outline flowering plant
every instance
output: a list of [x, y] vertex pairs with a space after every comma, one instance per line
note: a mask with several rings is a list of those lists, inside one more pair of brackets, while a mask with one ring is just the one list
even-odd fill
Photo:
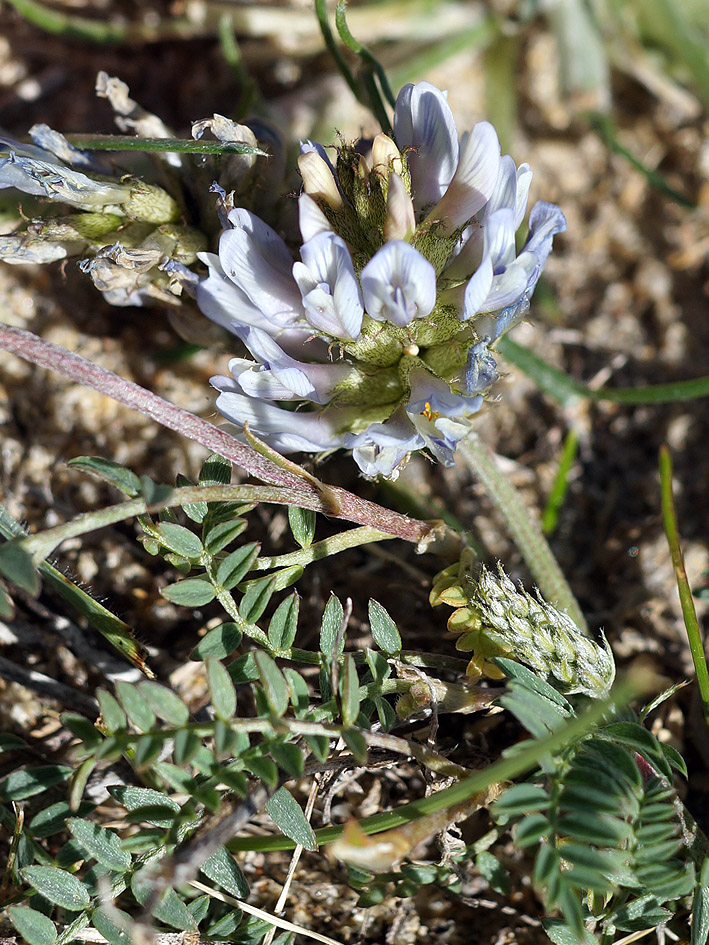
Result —
[[304, 188], [299, 198], [300, 260], [294, 262], [289, 248], [275, 231], [246, 209], [230, 208], [217, 254], [201, 254], [210, 271], [196, 291], [201, 311], [239, 337], [254, 359], [232, 358], [229, 377], [213, 377], [219, 412], [234, 424], [248, 426], [277, 450], [321, 452], [345, 446], [366, 476], [395, 477], [411, 453], [425, 448], [444, 465], [452, 464], [454, 451], [499, 373], [491, 350], [496, 340], [523, 317], [556, 234], [566, 229], [560, 208], [540, 201], [530, 212], [528, 237], [518, 255], [514, 238], [525, 214], [532, 173], [527, 163], [516, 167], [511, 155], [503, 155], [493, 125], [481, 121], [459, 139], [446, 95], [426, 81], [402, 88], [394, 109], [394, 138], [379, 133], [368, 148], [340, 143], [334, 166], [321, 145], [305, 142], [298, 162]]

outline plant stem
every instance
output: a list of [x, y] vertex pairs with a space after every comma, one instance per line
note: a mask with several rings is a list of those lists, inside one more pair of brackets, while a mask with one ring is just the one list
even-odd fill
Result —
[[672, 458], [668, 447], [664, 444], [660, 449], [659, 459], [662, 514], [676, 579], [683, 617], [696, 674], [706, 724], [709, 728], [709, 676], [702, 634], [697, 617], [691, 590], [687, 577], [678, 531], [677, 520], [672, 488]]
[[283, 468], [218, 427], [180, 407], [68, 350], [45, 341], [30, 332], [0, 323], [0, 347], [44, 368], [55, 371], [74, 381], [98, 391], [217, 453], [243, 467], [247, 472], [268, 483], [288, 487], [295, 491], [288, 503], [381, 530], [395, 537], [418, 544], [423, 548], [425, 543], [442, 532], [443, 524], [417, 521], [372, 503], [336, 486], [318, 485], [310, 474], [297, 475], [295, 463]]
[[[641, 670], [636, 673], [631, 670], [627, 677], [615, 685], [607, 700], [595, 700], [585, 713], [576, 717], [546, 737], [539, 739], [531, 739], [525, 747], [485, 768], [463, 778], [450, 787], [387, 812], [378, 813], [359, 822], [359, 827], [368, 835], [398, 827], [432, 813], [457, 806], [495, 784], [513, 780], [537, 767], [543, 758], [559, 751], [595, 728], [612, 705], [617, 709], [624, 707], [648, 685]], [[228, 846], [232, 851], [243, 850], [271, 851], [293, 849], [294, 842], [279, 836], [265, 837], [238, 837], [229, 842]], [[315, 830], [316, 838], [319, 844], [330, 843], [342, 835], [344, 826], [335, 826]]]
[[307, 548], [279, 556], [258, 558], [254, 565], [254, 570], [267, 570], [297, 565], [306, 566], [313, 562], [338, 553], [345, 550], [366, 544], [390, 539], [395, 536], [367, 526], [363, 526], [336, 534], [319, 542], [314, 543]]
[[72, 133], [65, 136], [69, 142], [77, 147], [90, 150], [156, 152], [211, 154], [251, 154], [259, 156], [269, 156], [263, 150], [242, 142], [165, 138], [140, 137], [125, 135], [80, 134]]
[[458, 453], [468, 465], [472, 472], [483, 484], [489, 496], [504, 519], [511, 535], [538, 585], [540, 591], [547, 600], [567, 612], [569, 616], [583, 632], [588, 632], [587, 624], [577, 601], [539, 526], [529, 513], [518, 491], [499, 470], [492, 453], [475, 434], [471, 434], [458, 444]]

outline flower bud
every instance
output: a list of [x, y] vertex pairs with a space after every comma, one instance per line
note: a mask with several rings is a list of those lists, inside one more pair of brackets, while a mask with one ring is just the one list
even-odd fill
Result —
[[303, 180], [305, 192], [314, 199], [322, 201], [333, 210], [340, 210], [343, 205], [342, 197], [339, 191], [331, 169], [323, 158], [315, 151], [307, 151], [299, 156], [297, 164]]
[[413, 203], [399, 174], [391, 173], [388, 180], [388, 186], [386, 206], [386, 217], [383, 228], [383, 233], [385, 241], [398, 240], [410, 241], [416, 228], [416, 224]]

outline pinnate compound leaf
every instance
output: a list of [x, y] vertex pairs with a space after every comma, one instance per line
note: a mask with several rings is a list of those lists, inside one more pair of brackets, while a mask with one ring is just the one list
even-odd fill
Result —
[[232, 855], [225, 847], [221, 846], [215, 853], [204, 862], [200, 868], [200, 872], [219, 885], [229, 893], [239, 899], [247, 899], [249, 894], [249, 887], [246, 878]]
[[220, 661], [210, 657], [206, 662], [207, 678], [213, 707], [217, 717], [226, 721], [232, 719], [236, 711], [237, 701], [235, 688], [230, 675], [228, 671]]
[[300, 806], [291, 793], [284, 788], [280, 788], [266, 804], [266, 809], [274, 822], [285, 835], [309, 851], [313, 851], [319, 848], [313, 831]]
[[289, 689], [284, 677], [274, 660], [267, 654], [259, 650], [254, 655], [260, 678], [269, 707], [273, 713], [279, 717], [283, 715], [288, 707], [289, 699]]
[[209, 579], [198, 577], [193, 577], [171, 584], [161, 589], [161, 595], [170, 602], [184, 607], [199, 607], [204, 606], [212, 601], [217, 594]]
[[230, 622], [225, 622], [210, 630], [190, 653], [189, 658], [195, 661], [203, 661], [210, 657], [221, 660], [231, 655], [240, 645], [243, 635], [237, 624]]
[[134, 498], [140, 495], [142, 490], [141, 479], [133, 472], [120, 464], [100, 457], [80, 456], [69, 460], [67, 466], [75, 467], [92, 474], [112, 485], [129, 498]]
[[178, 695], [166, 687], [153, 681], [142, 681], [138, 686], [140, 694], [147, 700], [154, 712], [168, 724], [178, 727], [186, 725], [189, 720], [189, 709]]
[[295, 506], [288, 506], [288, 519], [290, 528], [294, 538], [301, 548], [305, 549], [309, 548], [312, 543], [315, 531], [316, 523], [316, 514], [313, 510], [300, 508]]
[[369, 620], [373, 638], [379, 648], [388, 655], [392, 656], [400, 652], [402, 648], [402, 641], [397, 626], [383, 606], [371, 598], [369, 604]]
[[70, 818], [67, 822], [67, 826], [74, 837], [88, 853], [100, 863], [115, 872], [123, 872], [129, 868], [131, 863], [131, 856], [121, 848], [120, 840], [114, 832], [84, 819], [76, 818]]
[[70, 911], [79, 911], [87, 908], [90, 904], [90, 897], [87, 887], [73, 875], [55, 867], [43, 866], [28, 866], [21, 870], [22, 878], [45, 898], [57, 905]]
[[13, 906], [8, 909], [9, 918], [21, 936], [28, 945], [54, 945], [57, 938], [57, 932], [54, 924], [49, 917], [33, 909], [22, 906]]

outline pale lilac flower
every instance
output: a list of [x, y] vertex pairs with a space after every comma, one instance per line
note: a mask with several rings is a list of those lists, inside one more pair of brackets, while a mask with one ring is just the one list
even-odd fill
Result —
[[[257, 362], [244, 361], [250, 370], [239, 375], [238, 380], [242, 390], [250, 396], [271, 400], [308, 400], [322, 406], [329, 402], [337, 385], [352, 371], [348, 364], [329, 364], [298, 361], [287, 354], [268, 333], [258, 328], [242, 327], [234, 330]], [[232, 366], [234, 362], [230, 362], [230, 372], [234, 374]]]
[[427, 446], [436, 458], [445, 465], [452, 465], [454, 461], [453, 454], [459, 441], [470, 431], [470, 425], [467, 418], [479, 410], [483, 401], [482, 396], [471, 397], [459, 395], [450, 390], [450, 386], [421, 369], [413, 371], [411, 378], [411, 394], [409, 402], [406, 406], [406, 412], [416, 430], [423, 438]]
[[[234, 379], [219, 376], [211, 378], [211, 384], [220, 392], [216, 404], [217, 410], [229, 421], [241, 427], [247, 422], [250, 430], [278, 451], [285, 453], [301, 451], [318, 452], [339, 448], [343, 445], [344, 435], [337, 430], [337, 414], [296, 412], [284, 409], [261, 399], [244, 395], [238, 385], [238, 377]], [[237, 371], [249, 369], [235, 363]]]
[[228, 213], [231, 228], [224, 231], [220, 239], [219, 258], [223, 272], [261, 313], [267, 321], [280, 327], [289, 326], [302, 315], [302, 305], [298, 288], [292, 276], [292, 257], [285, 243], [274, 230], [249, 211], [237, 208]]
[[343, 239], [329, 231], [316, 236], [301, 246], [301, 262], [294, 263], [292, 267], [293, 276], [300, 290], [308, 324], [317, 329], [337, 338], [354, 341], [359, 336], [364, 312], [361, 292], [354, 271], [348, 248]]
[[436, 302], [436, 276], [434, 267], [424, 256], [405, 241], [389, 241], [376, 253], [361, 272], [361, 282], [365, 305], [368, 315], [377, 321], [387, 321], [402, 328], [415, 318], [422, 318], [430, 314]]
[[516, 232], [526, 212], [532, 170], [501, 154], [497, 136], [491, 124], [481, 121], [460, 139], [445, 94], [426, 82], [403, 88], [396, 102], [393, 139], [378, 134], [369, 154], [346, 143], [339, 146], [336, 167], [319, 144], [302, 143], [299, 165], [304, 186], [297, 206], [302, 243], [298, 262], [279, 235], [245, 210], [232, 210], [216, 256], [202, 255], [211, 272], [196, 292], [200, 308], [243, 340], [251, 356], [231, 359], [231, 377], [214, 377], [219, 411], [236, 425], [245, 423], [279, 451], [323, 451], [345, 446], [365, 475], [395, 478], [411, 453], [424, 448], [447, 466], [498, 373], [493, 350], [496, 339], [524, 315], [555, 235], [566, 226], [559, 208], [539, 203], [531, 213], [529, 236], [520, 254], [516, 252]]
[[365, 476], [372, 478], [381, 475], [394, 480], [398, 477], [399, 468], [411, 453], [425, 446], [424, 438], [417, 432], [402, 406], [384, 423], [373, 423], [364, 431], [358, 434], [349, 433], [344, 436], [344, 447], [353, 451], [353, 458]]

